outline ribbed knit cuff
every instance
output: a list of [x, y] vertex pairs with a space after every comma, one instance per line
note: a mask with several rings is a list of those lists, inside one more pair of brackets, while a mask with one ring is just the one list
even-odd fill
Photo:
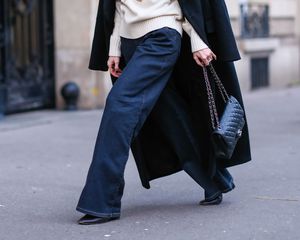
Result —
[[109, 56], [121, 56], [121, 41], [120, 37], [111, 36], [110, 39], [110, 45], [109, 52]]
[[191, 40], [191, 44], [192, 52], [195, 52], [203, 49], [208, 48], [208, 47], [198, 35], [195, 31], [196, 30], [192, 30], [191, 33], [191, 37], [190, 35]]

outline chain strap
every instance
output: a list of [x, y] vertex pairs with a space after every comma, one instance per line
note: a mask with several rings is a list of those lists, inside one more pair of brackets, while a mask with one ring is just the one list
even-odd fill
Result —
[[[210, 83], [206, 67], [203, 67], [203, 73], [205, 81], [208, 99], [209, 110], [210, 112], [211, 124], [213, 129], [220, 128], [220, 123], [216, 105], [214, 97]], [[209, 64], [209, 68], [211, 73], [212, 73], [214, 80], [218, 88], [225, 103], [228, 101], [229, 97], [229, 96], [224, 86], [218, 76], [215, 70], [212, 65], [213, 64]]]
[[215, 102], [213, 95], [213, 94], [209, 80], [207, 70], [204, 66], [203, 68], [203, 72], [206, 86], [208, 99], [208, 103], [210, 114], [211, 122], [213, 130], [214, 129], [217, 127], [217, 128], [220, 126], [219, 119]]
[[212, 64], [209, 64], [209, 68], [214, 78], [216, 84], [221, 94], [222, 98], [225, 103], [229, 100], [229, 96], [223, 84], [219, 78]]

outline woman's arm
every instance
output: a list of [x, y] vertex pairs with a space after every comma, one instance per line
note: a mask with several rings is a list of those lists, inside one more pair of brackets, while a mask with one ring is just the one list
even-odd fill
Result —
[[121, 4], [120, 0], [116, 0], [116, 7], [114, 21], [114, 27], [113, 32], [110, 38], [109, 57], [107, 64], [108, 64], [109, 70], [110, 72], [113, 76], [118, 77], [121, 75], [122, 71], [119, 67], [120, 58], [121, 54], [121, 42], [120, 35], [121, 15], [120, 4]]
[[216, 56], [203, 41], [199, 36], [192, 26], [185, 17], [182, 26], [183, 30], [190, 36], [191, 42], [191, 48], [193, 53], [193, 57], [198, 65], [203, 66], [207, 66], [211, 60], [216, 59]]
[[182, 24], [182, 27], [185, 32], [190, 36], [191, 42], [191, 46], [192, 52], [195, 52], [209, 47], [202, 41], [202, 40], [196, 32], [192, 26], [188, 21], [186, 18], [185, 19]]
[[116, 7], [114, 21], [114, 27], [113, 32], [110, 38], [110, 45], [109, 52], [109, 56], [121, 56], [120, 43], [121, 42], [120, 37], [120, 33], [121, 15], [120, 4], [121, 4], [120, 0], [116, 0]]

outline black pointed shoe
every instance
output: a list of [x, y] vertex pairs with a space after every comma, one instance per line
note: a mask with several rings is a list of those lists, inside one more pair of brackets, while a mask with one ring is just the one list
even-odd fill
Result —
[[199, 202], [199, 205], [206, 205], [204, 206], [211, 205], [217, 205], [221, 203], [223, 198], [222, 194], [221, 192], [218, 196], [210, 200], [205, 199]]
[[232, 186], [225, 189], [226, 188], [221, 189], [222, 194], [223, 193], [227, 193], [231, 191], [235, 188], [235, 184], [233, 183], [232, 182]]
[[99, 224], [108, 222], [114, 220], [121, 218], [119, 217], [101, 217], [93, 216], [91, 215], [87, 214], [85, 215], [77, 221], [78, 223], [78, 224], [82, 225], [86, 225]]

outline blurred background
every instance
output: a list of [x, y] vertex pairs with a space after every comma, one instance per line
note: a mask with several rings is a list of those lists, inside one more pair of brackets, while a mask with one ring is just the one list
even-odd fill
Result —
[[[103, 107], [106, 95], [110, 88], [110, 82], [106, 73], [89, 71], [87, 68], [91, 46], [98, 0], [65, 0], [61, 1], [49, 0], [0, 0], [0, 61], [1, 65], [0, 76], [0, 116], [23, 111], [50, 108], [61, 109], [65, 105], [61, 95], [61, 90], [64, 84], [71, 81], [77, 84], [80, 90], [80, 96], [78, 102], [79, 109], [91, 109]], [[243, 60], [235, 63], [243, 92], [254, 91], [261, 88], [282, 88], [299, 84], [300, 24], [300, 13], [299, 0], [228, 0], [227, 4], [234, 31]]]

